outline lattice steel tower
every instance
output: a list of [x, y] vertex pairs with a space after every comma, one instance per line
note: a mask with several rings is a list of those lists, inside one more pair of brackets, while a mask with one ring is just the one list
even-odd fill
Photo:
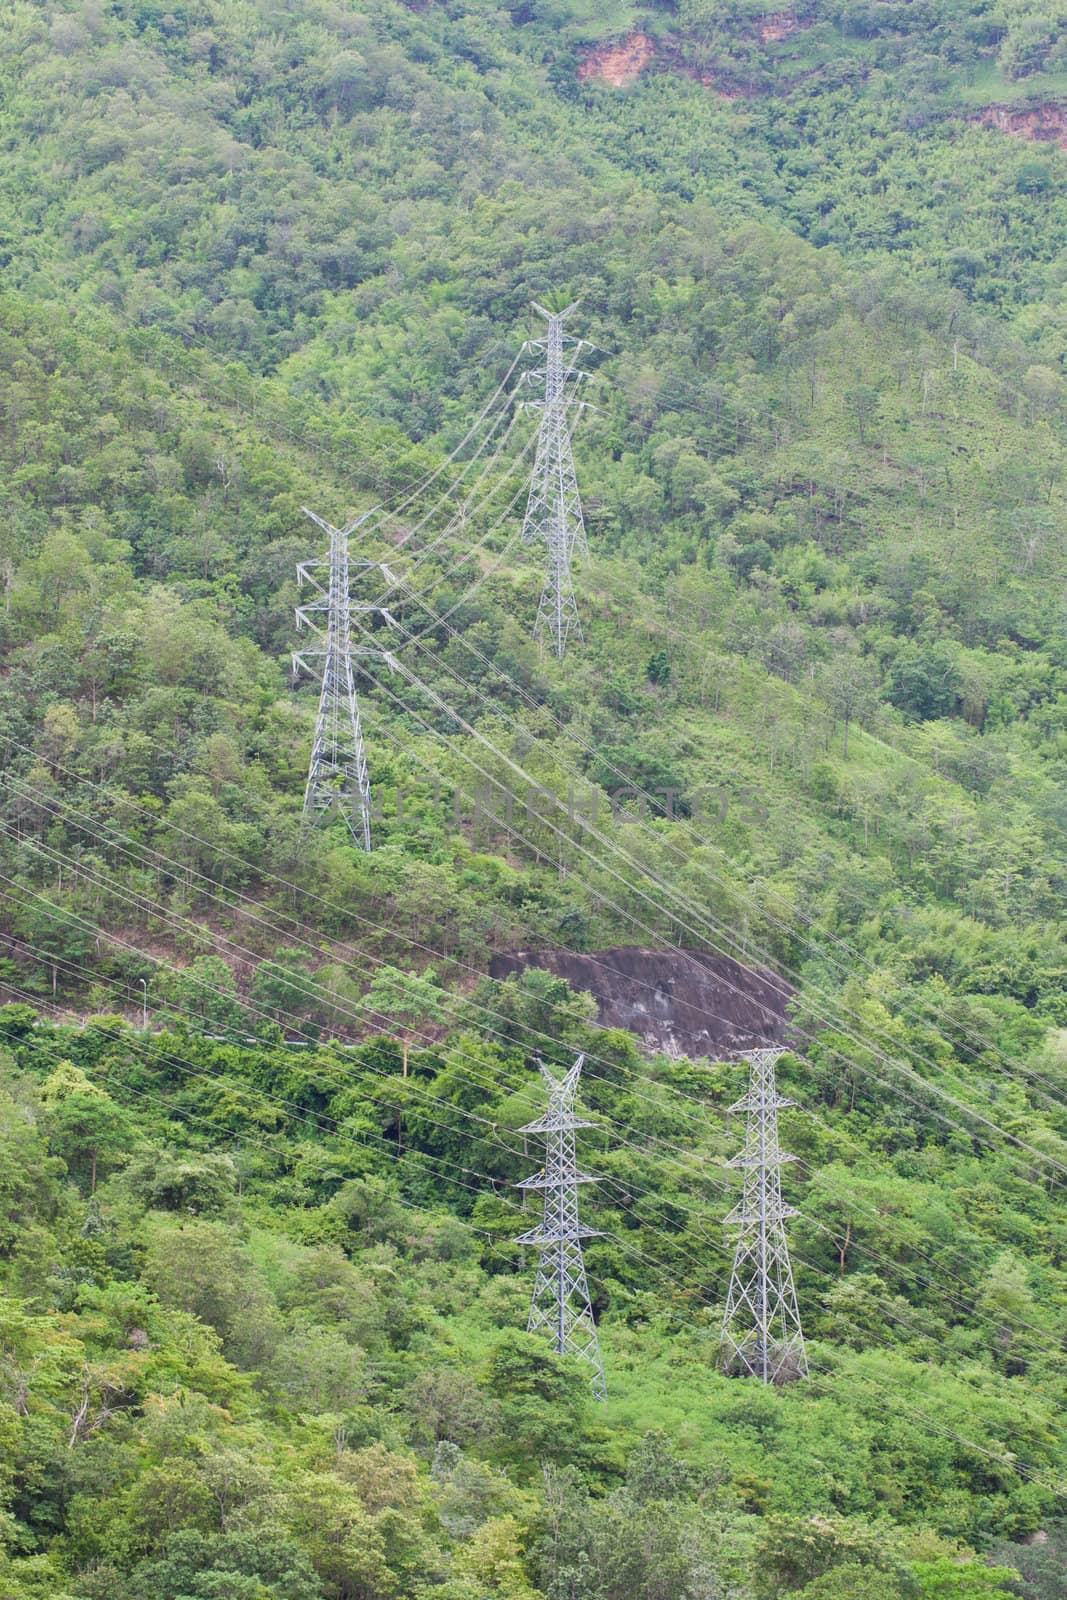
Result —
[[585, 1360], [593, 1370], [592, 1388], [595, 1399], [605, 1399], [607, 1393], [597, 1331], [593, 1318], [581, 1242], [598, 1232], [581, 1224], [578, 1211], [578, 1186], [598, 1181], [577, 1168], [575, 1131], [595, 1124], [575, 1116], [574, 1105], [584, 1058], [581, 1054], [563, 1078], [558, 1080], [542, 1063], [541, 1071], [549, 1092], [549, 1104], [544, 1116], [519, 1131], [543, 1135], [546, 1141], [546, 1161], [543, 1171], [518, 1185], [524, 1191], [542, 1191], [545, 1211], [540, 1225], [519, 1237], [518, 1243], [538, 1246], [540, 1253], [528, 1324], [529, 1332], [547, 1328], [557, 1353]]
[[748, 1094], [730, 1108], [731, 1112], [745, 1110], [747, 1124], [744, 1150], [727, 1164], [744, 1173], [742, 1199], [725, 1220], [739, 1230], [723, 1325], [723, 1356], [725, 1369], [779, 1384], [808, 1374], [808, 1366], [784, 1224], [798, 1212], [782, 1200], [780, 1168], [795, 1158], [780, 1151], [778, 1139], [778, 1111], [795, 1103], [777, 1093], [775, 1067], [784, 1049], [764, 1048], [745, 1053], [751, 1064]]
[[[294, 675], [302, 669], [321, 677], [321, 693], [303, 805], [305, 816], [320, 818], [339, 808], [359, 848], [371, 850], [371, 800], [370, 779], [353, 668], [352, 614], [354, 608], [350, 588], [349, 537], [372, 513], [368, 513], [340, 530], [304, 507], [305, 512], [329, 537], [328, 557], [302, 563], [296, 568], [299, 582], [313, 584], [318, 598], [296, 608], [297, 627], [308, 626], [319, 636], [320, 647], [293, 653]], [[361, 561], [354, 564], [363, 570], [380, 564]], [[325, 571], [329, 574], [325, 585], [316, 574]]]
[[549, 638], [555, 655], [562, 657], [569, 638], [583, 638], [571, 576], [571, 559], [588, 554], [585, 529], [572, 452], [570, 424], [574, 384], [586, 375], [564, 361], [565, 342], [575, 356], [585, 342], [564, 335], [563, 323], [575, 308], [574, 304], [555, 314], [534, 302], [534, 309], [548, 322], [544, 340], [532, 341], [528, 347], [543, 350], [546, 364], [528, 377], [545, 380], [544, 401], [532, 402], [543, 409], [522, 534], [524, 544], [543, 538], [547, 557], [545, 577], [534, 629], [535, 636]]

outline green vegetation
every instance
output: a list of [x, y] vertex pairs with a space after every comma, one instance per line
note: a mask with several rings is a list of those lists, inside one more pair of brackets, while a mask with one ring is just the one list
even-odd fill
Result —
[[[1063, 16], [1049, 3], [822, 4], [768, 19], [756, 5], [398, 4], [9, 0], [0, 41], [0, 929], [0, 1600], [485, 1600], [1053, 1598], [1063, 1592], [1067, 1298], [1067, 1005], [1061, 912], [1067, 880], [1065, 154], [980, 119], [1056, 115], [1067, 85]], [[617, 942], [713, 949], [776, 968], [793, 983], [805, 1054], [783, 1062], [798, 1282], [813, 1380], [768, 1393], [715, 1372], [736, 1068], [647, 1057], [545, 973], [491, 983], [489, 955], [538, 945], [595, 951]], [[444, 467], [533, 328], [528, 303], [578, 295], [590, 409], [575, 440], [592, 552], [578, 579], [586, 643], [555, 664], [531, 640], [537, 564], [510, 539], [523, 463], [432, 550], [447, 515], [409, 487]], [[417, 572], [398, 653], [430, 692], [379, 663], [361, 678], [377, 805], [374, 854], [361, 857], [339, 822], [308, 836], [300, 812], [315, 692], [289, 682], [296, 562], [317, 552], [305, 504], [337, 519], [386, 502], [372, 552]], [[510, 1131], [537, 1114], [536, 1050], [560, 1064], [587, 1049], [588, 1166], [604, 1175], [589, 1258], [611, 1390], [605, 1406], [522, 1330], [529, 1284], [514, 1182], [536, 1161]], [[586, 53], [641, 30], [654, 55], [627, 88], [577, 74]]]
[[[189, 1031], [148, 1036], [101, 1017], [83, 1029], [45, 1024], [19, 1004], [0, 1011], [5, 1046], [3, 1212], [7, 1294], [2, 1331], [13, 1538], [8, 1592], [19, 1597], [64, 1569], [73, 1594], [180, 1596], [238, 1592], [300, 1597], [446, 1592], [449, 1596], [701, 1593], [702, 1571], [753, 1593], [849, 1594], [855, 1566], [879, 1595], [1004, 1595], [1006, 1578], [967, 1553], [993, 1530], [1021, 1534], [1040, 1517], [1061, 1462], [1062, 1359], [1056, 1348], [1063, 1275], [1047, 1264], [1032, 1283], [1026, 1263], [1063, 1251], [1064, 1226], [1054, 1198], [1013, 1164], [905, 1141], [895, 1162], [877, 1156], [885, 1121], [822, 1093], [810, 1069], [794, 1062], [787, 1085], [819, 1118], [793, 1114], [789, 1135], [803, 1154], [807, 1217], [795, 1227], [803, 1308], [812, 1336], [813, 1380], [775, 1394], [715, 1372], [716, 1313], [729, 1263], [716, 1235], [728, 1141], [720, 1116], [737, 1072], [641, 1058], [629, 1036], [591, 1030], [559, 981], [535, 974], [498, 988], [513, 1039], [480, 1039], [476, 1003], [440, 1047], [413, 1051], [408, 1078], [384, 1040], [346, 1052], [208, 1043]], [[596, 1407], [583, 1380], [520, 1330], [527, 1285], [512, 1238], [521, 1216], [510, 1186], [530, 1165], [509, 1130], [537, 1106], [523, 1033], [549, 1020], [559, 1037], [556, 1058], [581, 1045], [594, 1052], [585, 1098], [601, 1122], [587, 1137], [590, 1159], [607, 1178], [597, 1218], [607, 1235], [589, 1246], [611, 1379], [609, 1402]], [[694, 1095], [709, 1108], [694, 1134]]]

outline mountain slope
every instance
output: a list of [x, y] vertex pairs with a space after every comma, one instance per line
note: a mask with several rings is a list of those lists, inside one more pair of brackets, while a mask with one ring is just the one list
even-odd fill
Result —
[[[4, 1150], [0, 1189], [4, 1596], [263, 1600], [804, 1595], [809, 1600], [1059, 1593], [1062, 1577], [1067, 1029], [1062, 922], [1067, 763], [1061, 241], [1067, 156], [989, 126], [990, 108], [1054, 104], [1060, 35], [1052, 11], [957, 5], [762, 11], [703, 7], [258, 4], [11, 5], [0, 49], [0, 361], [0, 747], [0, 959]], [[780, 974], [804, 1053], [783, 1060], [791, 1233], [813, 1381], [766, 1393], [717, 1369], [738, 1068], [650, 1057], [546, 972], [493, 983], [516, 951], [650, 946], [680, 971], [727, 956]], [[392, 665], [368, 658], [359, 676], [377, 809], [372, 856], [300, 820], [315, 687], [290, 683], [296, 562], [321, 552], [303, 506], [336, 520], [386, 504], [361, 550], [409, 577]], [[471, 426], [536, 361], [531, 300], [572, 299], [589, 379], [574, 442], [592, 553], [577, 575], [585, 642], [556, 663], [530, 638], [541, 576], [515, 537], [536, 417], [519, 408], [480, 497]], [[523, 1333], [531, 1271], [512, 1185], [540, 1160], [512, 1131], [538, 1115], [536, 1052], [559, 1067], [586, 1050], [587, 1165], [602, 1176], [588, 1261], [610, 1381], [606, 1407]], [[614, 88], [587, 65], [639, 31], [643, 68]]]

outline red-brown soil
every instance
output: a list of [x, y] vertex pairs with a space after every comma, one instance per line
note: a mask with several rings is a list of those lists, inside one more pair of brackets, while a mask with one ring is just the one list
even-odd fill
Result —
[[768, 16], [764, 19], [759, 28], [760, 37], [763, 43], [777, 42], [786, 39], [799, 30], [800, 25], [795, 15], [791, 12], [780, 12]]
[[619, 43], [600, 47], [589, 52], [578, 67], [578, 81], [601, 81], [614, 88], [625, 87], [633, 83], [656, 56], [656, 46], [652, 39], [641, 33], [634, 33]]
[[973, 120], [1012, 136], [1036, 143], [1054, 144], [1067, 150], [1067, 106], [1052, 104], [1045, 104], [1038, 107], [1024, 108], [1011, 108], [1000, 106], [991, 106], [978, 113]]
[[[712, 72], [702, 72], [680, 59], [677, 48], [669, 45], [659, 45], [644, 33], [635, 33], [615, 44], [599, 46], [589, 51], [579, 65], [577, 74], [580, 82], [601, 82], [615, 89], [629, 87], [654, 63], [662, 69], [695, 79], [706, 89], [727, 100], [745, 97], [746, 91], [738, 86], [719, 83]], [[766, 28], [772, 29], [776, 27], [784, 31], [767, 34], [768, 38], [784, 38], [799, 27], [791, 13], [779, 13], [767, 18]]]

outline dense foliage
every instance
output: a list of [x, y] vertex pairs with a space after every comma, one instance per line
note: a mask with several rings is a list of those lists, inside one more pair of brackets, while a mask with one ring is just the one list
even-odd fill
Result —
[[[1011, 1164], [901, 1143], [894, 1161], [875, 1152], [881, 1121], [831, 1098], [799, 1061], [787, 1085], [818, 1117], [794, 1115], [789, 1133], [802, 1155], [807, 1217], [795, 1228], [803, 1311], [812, 1339], [812, 1380], [769, 1394], [716, 1373], [717, 1311], [729, 1262], [717, 1236], [727, 1141], [721, 1119], [737, 1070], [642, 1060], [629, 1036], [593, 1031], [561, 981], [536, 974], [497, 987], [498, 1038], [479, 1037], [477, 1003], [445, 1044], [413, 1053], [404, 1079], [397, 1045], [382, 1040], [348, 1051], [207, 1043], [185, 1029], [148, 1037], [104, 1016], [83, 1029], [43, 1024], [25, 1004], [4, 1010], [4, 1377], [12, 1540], [6, 1594], [36, 1595], [65, 1580], [75, 1596], [189, 1596], [248, 1596], [533, 1595], [781, 1594], [871, 1594], [999, 1596], [1007, 1579], [967, 1554], [992, 1532], [1023, 1534], [1054, 1506], [1063, 1382], [1052, 1266], [1032, 1288], [1026, 1263], [1067, 1243], [1054, 1198]], [[590, 1255], [611, 1381], [608, 1403], [592, 1404], [586, 1382], [520, 1330], [528, 1282], [513, 1238], [521, 1217], [510, 1186], [530, 1165], [511, 1129], [535, 1112], [528, 1051], [548, 1023], [560, 1061], [577, 1045], [594, 1051], [585, 1098], [599, 1120], [588, 1154], [606, 1178]]]
[[[0, 1126], [0, 1595], [5, 1600], [363, 1600], [435, 1593], [451, 1600], [1050, 1598], [1062, 1592], [1067, 1243], [1067, 1006], [1061, 912], [1067, 875], [1065, 154], [1008, 133], [1063, 129], [1064, 20], [1051, 0], [799, 6], [523, 4], [209, 0], [6, 4], [0, 41], [0, 751]], [[617, 942], [727, 951], [790, 980], [805, 1052], [784, 1062], [798, 1280], [813, 1379], [770, 1393], [715, 1372], [737, 1068], [644, 1057], [628, 1037], [593, 1028], [589, 1002], [543, 974], [492, 984], [486, 955], [540, 944], [592, 951]], [[315, 691], [289, 683], [296, 561], [319, 552], [303, 505], [335, 518], [380, 503], [371, 552], [418, 573], [397, 617], [409, 671], [368, 660], [361, 679], [378, 813], [370, 858], [336, 824], [308, 835], [300, 813]], [[588, 401], [575, 441], [592, 551], [578, 578], [586, 641], [557, 664], [531, 640], [538, 562], [510, 537], [533, 420], [518, 414], [510, 469], [482, 502], [464, 489], [462, 440], [536, 325], [528, 301], [578, 298]], [[588, 1164], [605, 1175], [589, 1257], [610, 1380], [607, 1405], [522, 1331], [529, 1280], [513, 1183], [536, 1158], [511, 1131], [537, 1113], [535, 1052], [560, 1063], [587, 1048]], [[637, 32], [645, 69], [624, 88], [603, 79], [604, 55]]]

